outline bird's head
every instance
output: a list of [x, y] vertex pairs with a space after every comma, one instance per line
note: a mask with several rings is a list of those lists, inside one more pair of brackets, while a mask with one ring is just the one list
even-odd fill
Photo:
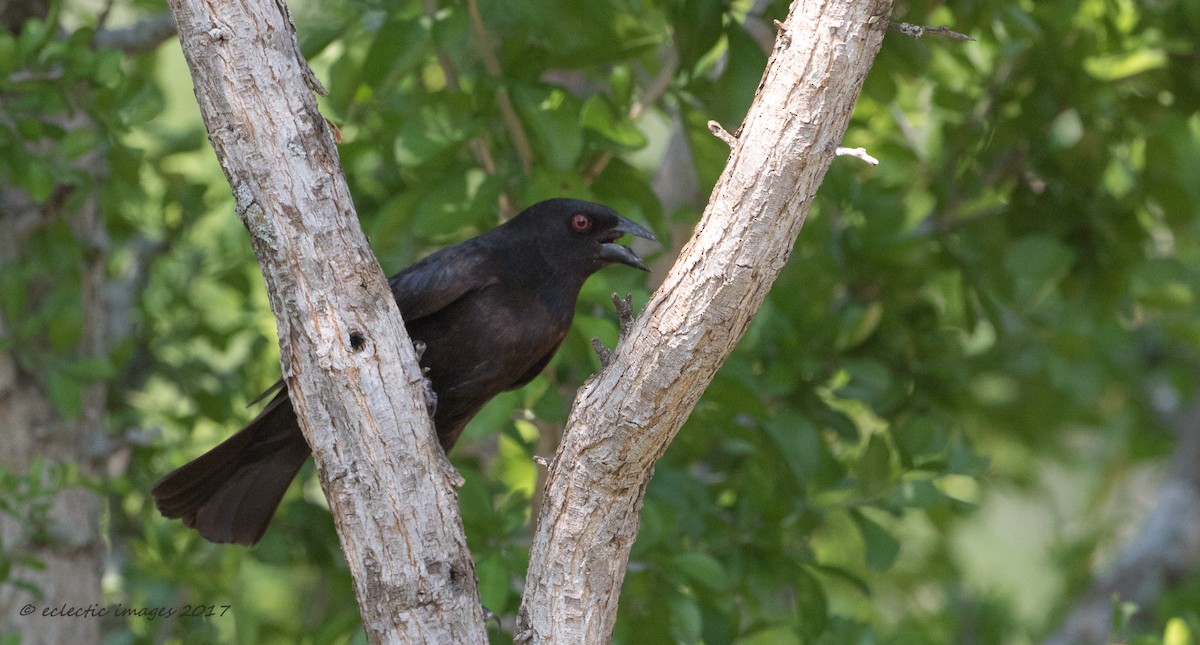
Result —
[[646, 228], [624, 217], [606, 206], [581, 200], [558, 198], [537, 203], [523, 211], [509, 222], [510, 226], [536, 231], [538, 238], [551, 244], [555, 256], [568, 257], [580, 261], [591, 271], [597, 270], [608, 264], [619, 263], [647, 271], [645, 263], [628, 247], [617, 244], [616, 240], [626, 234], [657, 241], [656, 237]]

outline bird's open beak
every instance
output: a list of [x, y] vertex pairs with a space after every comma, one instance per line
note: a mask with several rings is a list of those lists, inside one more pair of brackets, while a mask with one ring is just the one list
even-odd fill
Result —
[[[606, 261], [620, 263], [646, 271], [650, 270], [643, 261], [629, 248], [611, 241], [601, 244], [600, 257]], [[657, 242], [656, 238], [653, 233], [644, 227], [621, 216], [617, 225], [610, 230], [616, 235], [611, 239], [616, 240], [622, 234], [628, 234]]]

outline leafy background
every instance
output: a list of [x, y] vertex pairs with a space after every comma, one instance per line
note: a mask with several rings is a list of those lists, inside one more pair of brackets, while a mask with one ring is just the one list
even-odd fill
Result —
[[[882, 163], [836, 160], [789, 262], [755, 321], [657, 468], [647, 494], [620, 606], [617, 643], [1026, 643], [1045, 639], [1142, 520], [1167, 474], [1182, 413], [1196, 397], [1199, 341], [1197, 247], [1200, 242], [1200, 3], [1112, 0], [900, 2], [894, 18], [968, 32], [974, 43], [889, 33], [856, 109], [846, 145], [865, 146]], [[48, 17], [0, 40], [0, 181], [44, 202], [68, 184], [64, 217], [36, 230], [16, 260], [0, 267], [1, 347], [44, 386], [59, 415], [76, 418], [88, 383], [110, 384], [105, 426], [125, 457], [88, 484], [107, 499], [104, 601], [128, 606], [233, 605], [221, 619], [107, 620], [107, 642], [364, 642], [348, 575], [311, 466], [290, 491], [263, 543], [252, 549], [213, 546], [157, 515], [146, 492], [158, 477], [210, 447], [254, 414], [247, 404], [279, 375], [274, 326], [256, 265], [200, 121], [177, 42], [135, 54], [92, 46], [98, 20], [127, 23], [160, 9], [156, 3], [120, 0], [109, 8], [62, 0]], [[639, 249], [654, 259], [654, 274], [608, 269], [585, 286], [573, 331], [549, 369], [527, 388], [498, 397], [473, 423], [451, 457], [466, 479], [460, 502], [485, 606], [504, 618], [493, 642], [511, 642], [541, 474], [531, 457], [551, 454], [576, 387], [599, 366], [589, 339], [615, 340], [614, 290], [644, 303], [689, 234], [729, 153], [705, 126], [712, 118], [734, 132], [754, 95], [784, 3], [704, 0], [595, 0], [588, 3], [336, 0], [292, 3], [303, 51], [329, 90], [321, 109], [342, 131], [341, 157], [361, 219], [386, 272], [493, 226], [522, 205], [560, 194], [599, 200], [654, 228], [664, 245]], [[80, 351], [80, 268], [95, 244], [70, 227], [71, 206], [91, 193], [102, 200], [116, 344], [99, 356]], [[1200, 576], [1191, 573], [1149, 607], [1113, 607], [1118, 640], [1183, 643], [1200, 629]], [[36, 522], [55, 486], [81, 478], [68, 466], [38, 465], [58, 474], [49, 480], [3, 472], [4, 513]], [[88, 154], [104, 158], [104, 177], [78, 169]], [[83, 114], [91, 126], [63, 127], [61, 119]]]

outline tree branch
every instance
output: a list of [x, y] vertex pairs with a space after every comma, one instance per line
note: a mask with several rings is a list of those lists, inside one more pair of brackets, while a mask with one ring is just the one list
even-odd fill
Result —
[[421, 397], [422, 376], [391, 292], [359, 226], [330, 133], [317, 108], [306, 63], [301, 57], [285, 4], [274, 0], [169, 0], [209, 136], [234, 193], [238, 214], [250, 233], [278, 325], [284, 376], [302, 429], [311, 446], [353, 578], [366, 633], [371, 642], [485, 643], [475, 578], [458, 511], [455, 484], [461, 481], [442, 453]]
[[925, 35], [939, 35], [966, 42], [974, 41], [975, 39], [965, 34], [951, 30], [946, 26], [941, 26], [935, 27], [915, 25], [904, 22], [893, 22], [888, 25], [890, 30], [899, 32], [914, 38], [919, 38]]
[[1200, 461], [1200, 402], [1195, 402], [1179, 425], [1177, 445], [1170, 477], [1159, 492], [1156, 504], [1142, 523], [1139, 532], [1124, 545], [1110, 569], [1095, 578], [1090, 589], [1079, 599], [1059, 630], [1046, 641], [1047, 645], [1069, 645], [1111, 642], [1112, 603], [1115, 596], [1120, 602], [1132, 602], [1144, 612], [1167, 589], [1197, 570], [1200, 565], [1200, 471], [1196, 466]]
[[797, 2], [792, 5], [756, 96], [700, 224], [674, 267], [612, 356], [610, 364], [580, 389], [557, 456], [550, 466], [538, 530], [531, 549], [526, 589], [518, 617], [517, 642], [607, 642], [613, 631], [617, 602], [645, 491], [653, 467], [747, 327], [787, 259], [816, 192], [845, 133], [857, 95], [884, 36], [891, 7], [890, 0]]
[[116, 28], [104, 28], [95, 33], [94, 42], [98, 47], [122, 50], [128, 54], [150, 51], [176, 34], [175, 23], [169, 10], [160, 13], [148, 16], [129, 26]]

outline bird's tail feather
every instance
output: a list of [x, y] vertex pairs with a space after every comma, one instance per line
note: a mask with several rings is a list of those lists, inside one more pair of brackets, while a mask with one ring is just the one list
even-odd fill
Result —
[[168, 518], [180, 518], [186, 526], [196, 529], [206, 539], [214, 542], [253, 545], [262, 537], [289, 484], [311, 452], [300, 430], [286, 391], [283, 391], [247, 426], [216, 447], [166, 476], [154, 486], [152, 493], [159, 511]]

